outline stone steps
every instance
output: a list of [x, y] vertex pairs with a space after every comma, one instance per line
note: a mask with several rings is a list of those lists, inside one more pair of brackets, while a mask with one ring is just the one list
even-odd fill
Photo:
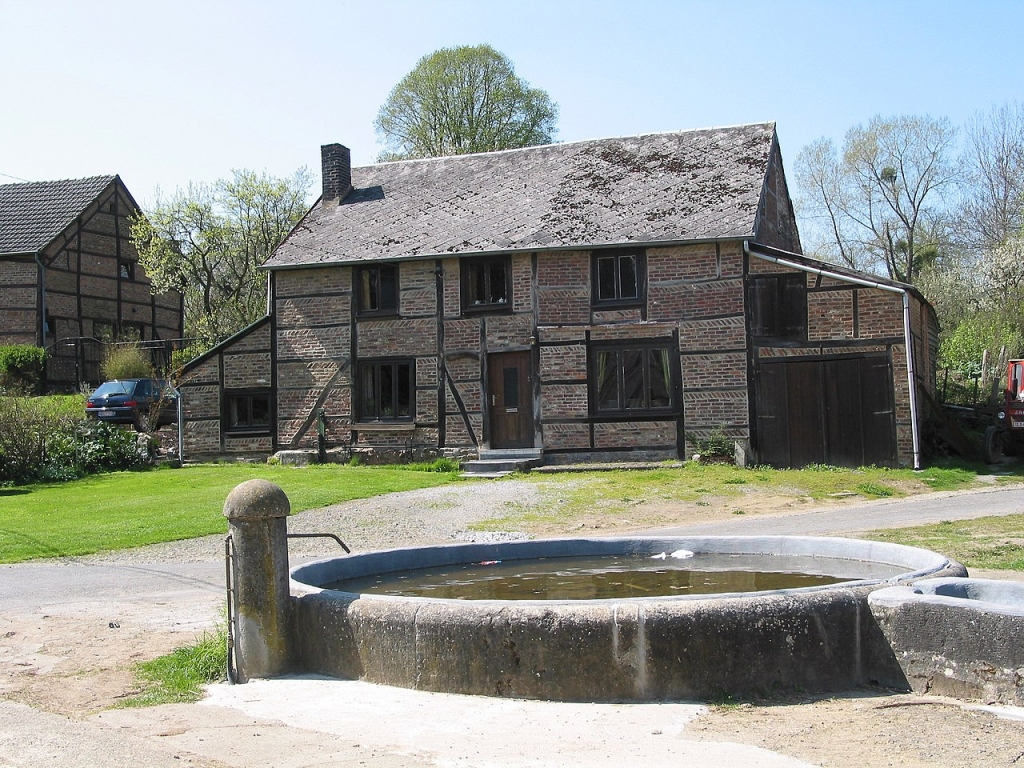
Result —
[[461, 477], [493, 478], [505, 476], [517, 471], [526, 471], [542, 463], [542, 449], [523, 449], [479, 450], [477, 459], [468, 461], [463, 464]]

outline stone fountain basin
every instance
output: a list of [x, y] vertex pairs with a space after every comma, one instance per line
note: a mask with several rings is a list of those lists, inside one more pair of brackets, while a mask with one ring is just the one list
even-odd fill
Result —
[[873, 592], [868, 599], [871, 611], [894, 650], [898, 662], [914, 691], [1014, 705], [1024, 705], [1024, 583], [970, 578], [934, 578], [918, 581], [912, 586], [894, 586]]
[[[780, 536], [634, 537], [544, 540], [397, 549], [324, 560], [292, 568], [292, 664], [301, 671], [424, 690], [565, 701], [635, 701], [701, 699], [802, 690], [837, 691], [871, 683], [906, 687], [906, 679], [867, 605], [869, 592], [931, 576], [966, 576], [962, 565], [930, 551], [893, 544], [834, 538]], [[853, 580], [833, 585], [752, 593], [596, 600], [543, 601], [451, 600], [361, 594], [321, 588], [340, 579], [413, 568], [485, 561], [600, 554], [652, 554], [677, 550], [744, 555], [800, 555], [896, 566], [897, 576]]]

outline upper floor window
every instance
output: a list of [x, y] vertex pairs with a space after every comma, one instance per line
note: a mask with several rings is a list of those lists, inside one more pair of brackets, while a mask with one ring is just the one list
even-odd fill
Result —
[[358, 367], [358, 416], [361, 421], [372, 421], [411, 420], [413, 415], [412, 409], [413, 387], [413, 362], [408, 360], [386, 360], [360, 363]]
[[470, 311], [477, 310], [511, 309], [512, 299], [511, 274], [511, 258], [507, 256], [494, 256], [463, 259], [461, 265], [462, 309]]
[[118, 270], [120, 279], [125, 280], [134, 280], [135, 272], [135, 264], [133, 261], [126, 259], [120, 259], [118, 262]]
[[641, 302], [643, 297], [643, 285], [645, 266], [643, 251], [600, 251], [594, 253], [592, 262], [593, 280], [593, 303], [598, 304], [605, 303], [632, 304]]
[[677, 366], [672, 363], [672, 345], [667, 341], [645, 344], [594, 345], [591, 349], [591, 410], [596, 413], [633, 414], [646, 412], [669, 413], [676, 409], [673, 394], [675, 390], [674, 382], [678, 377]]
[[806, 276], [803, 272], [794, 274], [778, 274], [754, 276], [749, 279], [748, 290], [748, 311], [752, 336], [791, 341], [801, 341], [807, 339], [807, 305]]
[[356, 272], [357, 311], [361, 314], [396, 314], [398, 310], [399, 282], [399, 268], [394, 263], [359, 267]]

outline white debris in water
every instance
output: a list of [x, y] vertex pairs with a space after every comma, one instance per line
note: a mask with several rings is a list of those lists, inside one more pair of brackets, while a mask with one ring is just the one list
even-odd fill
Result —
[[662, 560], [666, 559], [667, 555], [665, 552], [662, 552], [651, 556], [651, 559], [655, 559]]
[[675, 559], [686, 559], [694, 557], [694, 553], [691, 551], [683, 549], [679, 549], [671, 553], [671, 557]]

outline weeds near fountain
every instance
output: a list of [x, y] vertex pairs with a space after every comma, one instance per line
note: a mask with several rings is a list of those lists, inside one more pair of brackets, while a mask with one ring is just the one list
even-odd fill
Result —
[[121, 700], [119, 708], [154, 706], [169, 703], [192, 703], [203, 697], [202, 686], [225, 680], [227, 660], [226, 645], [226, 628], [222, 626], [211, 632], [204, 633], [195, 644], [179, 648], [171, 653], [136, 665], [136, 676], [141, 685], [140, 690]]

